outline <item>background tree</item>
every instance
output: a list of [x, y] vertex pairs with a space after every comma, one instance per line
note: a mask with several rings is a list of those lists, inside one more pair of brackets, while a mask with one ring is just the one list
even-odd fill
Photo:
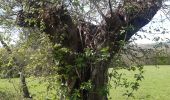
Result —
[[[10, 67], [9, 72], [14, 72], [14, 69], [19, 71], [15, 71], [18, 72], [20, 75], [21, 89], [23, 90], [21, 90], [23, 94], [23, 97], [27, 98], [31, 98], [30, 95], [27, 85], [26, 80], [24, 73], [23, 69], [24, 71], [24, 67], [23, 63], [19, 62], [19, 61], [16, 57], [11, 54], [13, 54], [12, 49], [11, 50], [10, 46], [7, 45], [7, 42], [6, 44], [2, 37], [1, 35], [0, 37], [0, 41], [3, 46], [6, 50], [9, 56], [10, 55], [12, 56], [10, 56], [12, 60], [8, 63], [10, 63], [8, 66]], [[12, 68], [16, 66], [17, 66], [16, 68]], [[12, 64], [13, 63], [15, 64]]]
[[[56, 65], [53, 61], [53, 57], [52, 53], [50, 53], [52, 50], [52, 46], [49, 40], [45, 34], [33, 33], [32, 34], [28, 36], [26, 40], [25, 39], [25, 34], [24, 36], [20, 35], [20, 41], [18, 41], [15, 45], [7, 44], [7, 41], [3, 38], [1, 37], [0, 39], [2, 46], [0, 54], [1, 56], [0, 62], [1, 62], [0, 66], [1, 70], [1, 77], [4, 78], [12, 79], [13, 78], [19, 78], [20, 83], [19, 86], [15, 83], [13, 83], [16, 87], [20, 87], [15, 89], [19, 90], [22, 93], [20, 98], [31, 98], [33, 94], [34, 93], [29, 93], [28, 89], [30, 88], [29, 79], [26, 82], [26, 78], [33, 76], [37, 77], [35, 78], [41, 77], [41, 79], [39, 79], [39, 82], [43, 81], [45, 84], [50, 83], [49, 81], [51, 76], [56, 77], [56, 69], [55, 71]], [[47, 78], [46, 79], [42, 78], [44, 77], [47, 76]], [[45, 86], [50, 88], [50, 86], [49, 85]], [[50, 91], [53, 90], [51, 87]], [[48, 91], [50, 89], [47, 89], [47, 93]], [[52, 87], [55, 89], [57, 88]]]

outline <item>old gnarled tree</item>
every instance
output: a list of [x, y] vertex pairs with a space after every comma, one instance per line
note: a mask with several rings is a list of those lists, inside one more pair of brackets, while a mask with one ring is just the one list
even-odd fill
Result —
[[[110, 63], [112, 58], [118, 53], [122, 46], [122, 42], [126, 42], [138, 31], [144, 26], [149, 23], [154, 16], [161, 7], [163, 2], [160, 0], [122, 0], [118, 6], [113, 9], [113, 1], [107, 0], [109, 1], [104, 3], [108, 4], [108, 8], [103, 11], [100, 3], [105, 1], [99, 0], [100, 1], [94, 0], [84, 0], [84, 2], [79, 1], [78, 3], [82, 4], [86, 2], [94, 8], [96, 14], [100, 14], [102, 20], [98, 23], [88, 21], [87, 17], [82, 17], [78, 13], [73, 11], [75, 3], [75, 1], [64, 0], [61, 2], [54, 3], [47, 0], [30, 0], [22, 1], [16, 0], [22, 5], [22, 9], [18, 13], [17, 19], [16, 21], [19, 26], [23, 27], [27, 27], [39, 29], [39, 30], [48, 34], [53, 44], [60, 44], [60, 47], [54, 48], [54, 54], [58, 55], [59, 48], [67, 48], [69, 52], [63, 54], [62, 58], [56, 58], [59, 62], [59, 66], [63, 69], [58, 71], [58, 74], [66, 76], [61, 78], [63, 84], [67, 87], [68, 91], [66, 95], [70, 98], [72, 98], [75, 90], [79, 90], [80, 98], [78, 95], [77, 98], [85, 100], [107, 100], [107, 94], [101, 92], [105, 89], [103, 89], [107, 84], [107, 77], [108, 67]], [[92, 85], [90, 90], [83, 88], [81, 88], [83, 84], [90, 81]], [[88, 51], [92, 52], [91, 55], [85, 55]], [[103, 51], [108, 53], [106, 54], [103, 59]], [[77, 58], [82, 58], [78, 60], [82, 65], [78, 64]], [[30, 22], [29, 19], [34, 20]]]

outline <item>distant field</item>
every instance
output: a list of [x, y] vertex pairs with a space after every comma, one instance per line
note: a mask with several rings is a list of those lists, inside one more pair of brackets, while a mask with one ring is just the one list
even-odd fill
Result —
[[[125, 89], [123, 88], [111, 89], [110, 96], [111, 94], [112, 100], [170, 100], [170, 65], [163, 65], [157, 67], [160, 67], [158, 68], [154, 67], [156, 66], [145, 66], [144, 68], [145, 72], [144, 75], [144, 79], [141, 83], [140, 85], [140, 89], [136, 92], [134, 93], [135, 97], [136, 98], [127, 98], [121, 95], [124, 93]], [[127, 75], [131, 74], [130, 72], [126, 72]]]
[[[125, 93], [125, 89], [120, 87], [116, 89], [112, 88], [110, 91], [111, 100], [170, 100], [170, 65], [165, 65], [163, 66], [159, 66], [159, 68], [157, 68], [154, 66], [145, 66], [144, 68], [145, 72], [144, 77], [145, 77], [143, 81], [142, 81], [140, 85], [140, 89], [136, 92], [134, 92], [135, 98], [127, 98], [121, 95], [124, 93]], [[20, 95], [18, 87], [17, 87], [19, 83], [18, 79], [13, 79], [9, 81], [8, 79], [0, 79], [0, 100], [19, 100], [19, 99], [15, 97], [20, 97]], [[44, 91], [45, 91], [45, 87], [42, 85], [38, 85], [38, 80], [34, 80], [28, 79], [29, 83], [30, 92], [34, 95], [42, 96], [46, 95]], [[130, 72], [123, 70], [121, 71], [125, 73], [126, 73], [128, 78], [131, 79], [132, 76], [130, 75], [134, 72]], [[35, 99], [38, 100], [46, 100], [44, 96], [44, 99]], [[20, 100], [22, 100], [21, 98]], [[14, 86], [16, 87], [13, 87]]]

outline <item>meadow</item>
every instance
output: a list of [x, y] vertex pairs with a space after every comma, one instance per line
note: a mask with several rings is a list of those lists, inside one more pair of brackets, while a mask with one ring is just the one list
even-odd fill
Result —
[[[145, 66], [144, 69], [145, 73], [144, 74], [144, 79], [140, 82], [140, 86], [139, 90], [134, 92], [134, 98], [128, 98], [125, 96], [123, 96], [123, 92], [124, 94], [126, 90], [127, 89], [119, 87], [110, 89], [110, 94], [111, 100], [170, 100], [170, 65], [161, 65], [161, 66], [154, 67], [156, 66]], [[0, 79], [0, 100], [19, 100], [19, 98], [15, 98], [17, 97], [20, 97], [18, 87], [17, 87], [19, 83], [18, 79]], [[45, 92], [46, 91], [45, 86], [41, 85], [39, 85], [38, 80], [39, 79], [28, 79], [29, 87], [30, 91], [33, 96], [38, 96], [43, 98], [36, 99], [35, 97], [36, 100], [48, 100], [42, 96], [47, 95]], [[132, 75], [130, 74], [134, 73], [134, 72], [123, 70], [120, 71], [124, 73], [125, 73], [127, 78], [130, 79], [132, 78]]]
[[[116, 89], [112, 89], [110, 90], [110, 94], [112, 98], [112, 100], [170, 100], [170, 65], [163, 65], [159, 66], [156, 66], [158, 67], [152, 66], [145, 66], [144, 69], [145, 70], [144, 75], [144, 79], [140, 82], [140, 86], [139, 90], [134, 92], [134, 94], [135, 98], [128, 98], [122, 95], [126, 89], [124, 88], [119, 87]], [[134, 73], [132, 72], [124, 71], [127, 75], [127, 76], [131, 76], [130, 74]], [[128, 77], [130, 78], [132, 77]]]

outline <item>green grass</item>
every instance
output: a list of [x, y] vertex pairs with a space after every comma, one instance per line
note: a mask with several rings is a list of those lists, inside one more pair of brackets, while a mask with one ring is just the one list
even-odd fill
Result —
[[[22, 94], [20, 90], [20, 86], [19, 88], [20, 84], [19, 86], [20, 83], [18, 78], [15, 78], [11, 79], [0, 79], [0, 100], [26, 100], [24, 99], [23, 99]], [[34, 99], [39, 100], [44, 100], [41, 98], [45, 98], [46, 94], [47, 96], [46, 91], [46, 86], [45, 88], [44, 84], [39, 85], [40, 79], [36, 78], [37, 79], [33, 78], [31, 78], [27, 79], [27, 80], [29, 91], [34, 98]]]
[[[159, 66], [159, 68], [157, 68], [154, 66], [145, 66], [144, 69], [145, 71], [144, 76], [144, 80], [140, 83], [140, 87], [138, 91], [134, 92], [134, 94], [135, 98], [128, 98], [124, 96], [122, 96], [123, 92], [124, 94], [126, 90], [127, 89], [119, 87], [115, 89], [115, 88], [111, 88], [110, 92], [110, 96], [113, 98], [110, 100], [170, 100], [170, 65], [166, 65], [164, 66]], [[10, 81], [7, 79], [0, 79], [0, 100], [20, 100], [17, 98], [21, 98], [19, 87], [19, 83], [18, 79], [11, 79]], [[44, 100], [46, 94], [47, 96], [45, 85], [39, 85], [39, 79], [27, 79], [29, 87], [31, 94], [35, 97], [43, 97], [35, 100]], [[131, 74], [135, 72], [130, 72], [123, 70], [121, 70], [121, 72], [126, 73], [127, 77], [131, 80], [133, 76]], [[24, 99], [19, 99], [22, 100]], [[114, 87], [114, 85], [112, 86]], [[15, 89], [14, 87], [15, 85]]]
[[[111, 89], [110, 92], [110, 94], [112, 98], [112, 100], [143, 100], [170, 100], [170, 65], [165, 65], [163, 66], [159, 66], [159, 68], [157, 68], [154, 66], [145, 66], [144, 68], [145, 72], [144, 75], [144, 79], [141, 83], [140, 81], [140, 87], [138, 91], [134, 92], [134, 94], [135, 98], [128, 98], [124, 96], [121, 95], [126, 92], [124, 88]], [[130, 72], [126, 72], [127, 76], [130, 76], [129, 74], [131, 74]], [[132, 77], [128, 77], [130, 78]]]

